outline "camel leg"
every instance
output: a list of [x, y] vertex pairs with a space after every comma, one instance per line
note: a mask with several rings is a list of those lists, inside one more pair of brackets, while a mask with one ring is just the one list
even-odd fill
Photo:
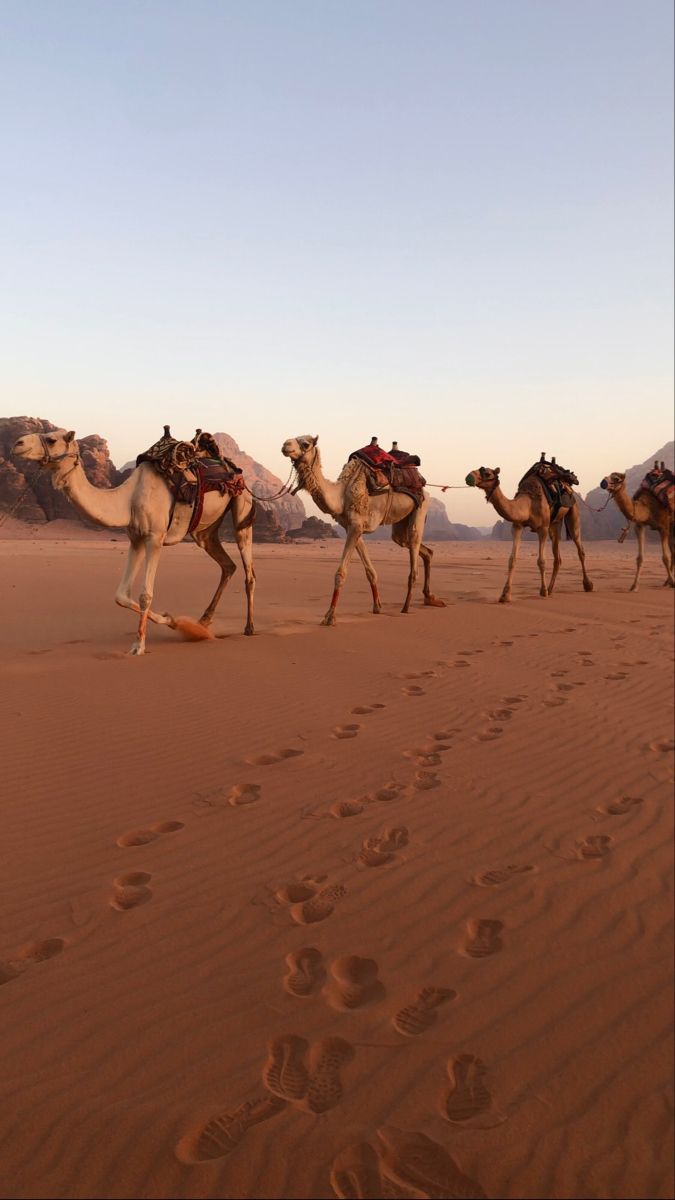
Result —
[[154, 582], [165, 535], [156, 533], [147, 535], [144, 539], [145, 559], [145, 570], [142, 589], [140, 595], [140, 615], [136, 642], [132, 646], [131, 655], [142, 655], [146, 653], [145, 644], [148, 618], [158, 623], [171, 624], [173, 620], [167, 613], [163, 616], [151, 613], [151, 604], [154, 591]]
[[335, 612], [341, 589], [346, 577], [348, 564], [362, 534], [362, 529], [350, 526], [341, 558], [335, 577], [335, 585], [330, 605], [321, 623], [327, 626], [335, 625]]
[[560, 542], [561, 530], [560, 523], [556, 523], [550, 527], [550, 536], [552, 544], [553, 558], [553, 566], [551, 578], [548, 589], [548, 595], [552, 594], [561, 562]]
[[633, 583], [630, 589], [631, 592], [636, 592], [638, 589], [639, 579], [644, 557], [644, 551], [645, 529], [644, 525], [636, 524], [635, 527], [638, 544], [638, 551], [636, 563], [636, 572]]
[[367, 578], [371, 588], [373, 600], [373, 613], [380, 614], [382, 610], [381, 600], [378, 585], [378, 577], [362, 536], [361, 536], [356, 544], [356, 550], [360, 557], [364, 567]]
[[593, 584], [586, 571], [585, 562], [585, 552], [581, 538], [581, 524], [579, 514], [576, 505], [568, 511], [565, 520], [566, 528], [576, 547], [582, 571], [583, 583], [584, 590], [587, 592], [593, 592]]
[[[125, 570], [115, 595], [115, 603], [122, 607], [127, 608], [139, 614], [141, 613], [141, 606], [131, 597], [131, 589], [140, 567], [143, 548], [143, 542], [140, 538], [130, 543]], [[156, 623], [172, 625], [173, 619], [170, 614], [159, 614], [149, 610], [147, 614], [148, 618]]]
[[675, 580], [673, 574], [673, 558], [669, 543], [669, 536], [668, 531], [663, 528], [659, 530], [662, 548], [662, 557], [666, 570], [667, 577], [663, 586], [675, 586]]
[[522, 526], [517, 525], [513, 525], [512, 530], [512, 550], [509, 559], [507, 579], [504, 586], [499, 602], [506, 603], [511, 601], [511, 591], [512, 579], [522, 536]]
[[200, 624], [206, 627], [210, 625], [216, 608], [220, 600], [223, 591], [236, 569], [236, 565], [224, 548], [218, 536], [219, 522], [198, 533], [193, 534], [194, 541], [217, 563], [221, 570], [220, 580], [212, 598], [199, 620]]
[[410, 560], [410, 567], [407, 592], [404, 604], [401, 610], [402, 613], [408, 614], [413, 590], [417, 581], [422, 531], [413, 524], [409, 531], [408, 541], [408, 545]]
[[234, 528], [235, 537], [243, 565], [245, 576], [245, 585], [247, 601], [247, 618], [244, 632], [245, 636], [253, 636], [255, 631], [253, 621], [253, 609], [256, 577], [253, 565], [253, 522], [242, 528], [235, 523]]
[[437, 597], [431, 592], [430, 587], [431, 564], [433, 556], [433, 550], [420, 542], [419, 553], [423, 561], [424, 575], [423, 593], [425, 606], [446, 607], [445, 601]]

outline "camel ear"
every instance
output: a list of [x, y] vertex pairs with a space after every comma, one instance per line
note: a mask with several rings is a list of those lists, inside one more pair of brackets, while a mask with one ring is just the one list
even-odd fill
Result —
[[501, 469], [498, 465], [498, 467], [494, 468], [494, 474], [497, 476], [501, 475], [500, 474]]
[[314, 446], [316, 446], [318, 442], [319, 439], [319, 435], [317, 435], [311, 439]]
[[64, 441], [68, 444], [74, 439], [75, 435], [75, 431], [71, 430], [65, 434]]

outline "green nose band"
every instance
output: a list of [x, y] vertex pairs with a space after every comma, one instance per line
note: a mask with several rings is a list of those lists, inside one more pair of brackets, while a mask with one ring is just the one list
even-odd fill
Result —
[[465, 482], [467, 486], [471, 487], [475, 486], [475, 481], [473, 475], [470, 474], [465, 477]]

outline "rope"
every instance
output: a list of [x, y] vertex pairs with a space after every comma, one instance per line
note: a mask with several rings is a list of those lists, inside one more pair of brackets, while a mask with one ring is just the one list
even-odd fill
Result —
[[0, 516], [0, 527], [4, 524], [7, 519], [11, 516], [21, 504], [29, 492], [32, 490], [30, 484], [26, 484], [12, 506]]
[[265, 496], [258, 495], [252, 491], [244, 480], [244, 486], [246, 490], [252, 498], [261, 502], [266, 502], [275, 500], [285, 495], [294, 494], [290, 488], [290, 483], [293, 477], [293, 464], [292, 466], [289, 475], [285, 483], [281, 487], [278, 492]]
[[606, 508], [612, 498], [612, 493], [608, 492], [607, 498], [604, 504], [600, 508], [596, 508], [588, 504], [586, 500], [580, 495], [578, 497], [585, 506], [591, 511], [598, 513], [603, 512]]

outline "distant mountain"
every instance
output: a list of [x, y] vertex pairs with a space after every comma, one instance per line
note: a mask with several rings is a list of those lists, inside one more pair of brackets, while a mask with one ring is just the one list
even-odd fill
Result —
[[[608, 493], [598, 486], [590, 491], [579, 506], [583, 539], [587, 541], [617, 538], [621, 529], [625, 526], [626, 520], [614, 501], [608, 498]], [[656, 460], [663, 461], [669, 469], [674, 470], [675, 452], [675, 441], [670, 441], [654, 452], [643, 462], [627, 469], [618, 464], [608, 465], [601, 475], [605, 476], [615, 471], [626, 470], [626, 484], [628, 492], [632, 495]], [[511, 540], [511, 524], [499, 519], [492, 529], [491, 537], [501, 540]], [[525, 531], [525, 537], [535, 537], [530, 531]]]

